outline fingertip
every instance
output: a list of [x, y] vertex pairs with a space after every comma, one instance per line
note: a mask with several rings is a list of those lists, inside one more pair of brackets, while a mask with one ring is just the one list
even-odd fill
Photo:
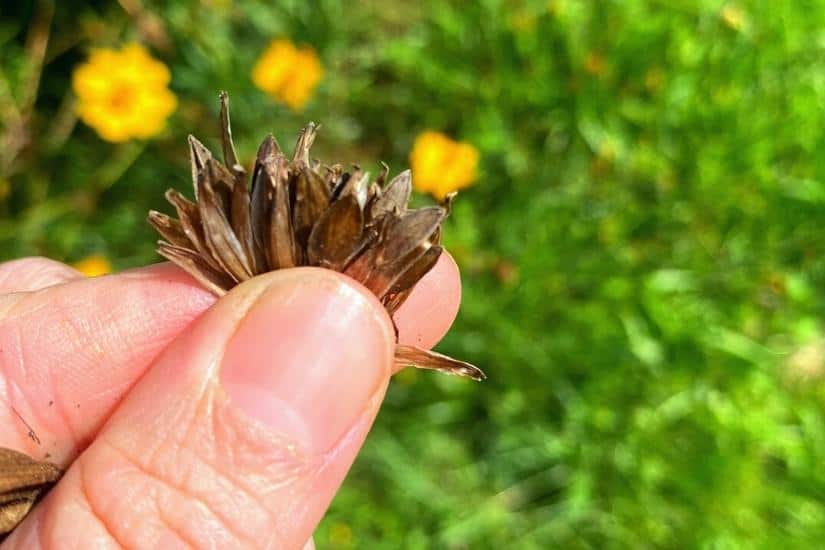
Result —
[[426, 348], [431, 348], [440, 341], [449, 329], [457, 315], [461, 298], [461, 283], [458, 265], [449, 253], [445, 251], [431, 271], [421, 279], [407, 300], [395, 314], [394, 319], [399, 331], [399, 343]]
[[0, 294], [16, 292], [25, 292], [34, 291], [58, 284], [69, 282], [84, 278], [81, 273], [69, 266], [60, 262], [43, 257], [28, 257], [0, 263]]

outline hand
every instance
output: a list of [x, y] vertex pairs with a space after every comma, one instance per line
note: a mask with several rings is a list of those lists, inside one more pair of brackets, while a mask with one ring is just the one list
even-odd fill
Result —
[[[2, 548], [291, 548], [312, 547], [311, 536], [359, 450], [379, 408], [391, 374], [394, 333], [390, 318], [372, 294], [346, 277], [328, 270], [305, 268], [269, 273], [244, 283], [218, 301], [170, 263], [88, 280], [67, 266], [38, 257], [0, 264], [0, 444], [68, 468], [63, 478], [6, 540]], [[401, 342], [430, 347], [444, 334], [457, 312], [460, 290], [456, 264], [445, 253], [396, 316]], [[30, 425], [40, 444], [32, 438], [21, 417]]]

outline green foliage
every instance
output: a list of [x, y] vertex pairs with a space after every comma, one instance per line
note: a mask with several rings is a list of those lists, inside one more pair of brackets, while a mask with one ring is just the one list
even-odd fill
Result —
[[[145, 12], [128, 15], [115, 3], [75, 6], [59, 1], [25, 146], [0, 176], [9, 193], [0, 203], [0, 244], [5, 258], [38, 253], [71, 261], [97, 250], [123, 268], [155, 261], [152, 233], [143, 220], [147, 209], [163, 207], [162, 191], [187, 182], [185, 135], [191, 132], [215, 147], [217, 90], [231, 91], [239, 148], [248, 160], [266, 131], [288, 141], [307, 118], [324, 123], [316, 153], [322, 158], [346, 158], [372, 168], [381, 158], [400, 171], [416, 134], [431, 127], [472, 143], [482, 151], [481, 178], [459, 198], [444, 238], [463, 270], [465, 300], [455, 327], [440, 346], [485, 368], [491, 379], [481, 385], [429, 375], [405, 375], [393, 384], [373, 432], [316, 538], [319, 548], [672, 548], [817, 547], [825, 537], [825, 255], [825, 139], [822, 128], [825, 99], [825, 3], [820, 0], [723, 2], [556, 0], [551, 1], [297, 2], [193, 0], [145, 3]], [[118, 45], [129, 39], [144, 40], [171, 69], [180, 104], [166, 134], [146, 143], [112, 146], [72, 119], [68, 89], [71, 69], [92, 45]], [[315, 46], [325, 67], [325, 79], [304, 114], [289, 113], [253, 87], [248, 74], [259, 52], [277, 35]], [[33, 71], [23, 43], [40, 10], [25, 4], [0, 17], [1, 102], [25, 102]]]

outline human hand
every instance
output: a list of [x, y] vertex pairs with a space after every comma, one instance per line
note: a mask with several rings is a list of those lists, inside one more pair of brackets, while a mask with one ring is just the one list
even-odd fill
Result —
[[[390, 378], [395, 338], [390, 318], [375, 297], [351, 279], [329, 270], [303, 268], [271, 272], [240, 285], [218, 301], [172, 264], [163, 264], [90, 280], [64, 265], [39, 257], [0, 264], [0, 444], [68, 468], [63, 478], [4, 542], [2, 548], [291, 548], [312, 547], [311, 535], [349, 469], [375, 417]], [[460, 297], [458, 270], [452, 259], [444, 253], [435, 268], [423, 279], [395, 317], [401, 342], [429, 348], [441, 338], [455, 317]], [[32, 439], [22, 417], [40, 440]]]

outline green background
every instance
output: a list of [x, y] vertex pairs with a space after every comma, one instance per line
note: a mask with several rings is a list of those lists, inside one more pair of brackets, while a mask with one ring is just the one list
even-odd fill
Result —
[[[38, 254], [69, 261], [102, 252], [120, 269], [157, 261], [145, 214], [151, 207], [167, 210], [161, 194], [168, 187], [187, 188], [186, 134], [192, 132], [217, 149], [217, 90], [230, 90], [239, 149], [247, 160], [269, 130], [286, 145], [307, 119], [324, 123], [314, 153], [321, 159], [359, 162], [375, 172], [379, 158], [401, 171], [417, 132], [433, 128], [475, 145], [481, 152], [480, 178], [460, 195], [444, 239], [463, 270], [464, 297], [459, 319], [438, 349], [483, 366], [491, 379], [481, 384], [421, 373], [400, 375], [394, 383], [372, 434], [315, 538], [319, 548], [814, 548], [825, 540], [825, 144], [825, 1], [628, 1], [472, 2], [429, 0], [386, 2], [144, 1], [122, 1], [133, 13], [113, 2], [10, 3], [0, 7], [1, 107], [32, 108], [22, 137], [1, 117], [0, 252], [4, 258]], [[139, 39], [170, 67], [180, 104], [166, 133], [153, 140], [112, 146], [74, 119], [69, 88], [71, 71], [94, 45], [118, 46]], [[255, 89], [248, 77], [257, 55], [277, 36], [316, 47], [325, 69], [324, 79], [304, 113], [293, 114]], [[43, 67], [31, 62], [24, 45], [31, 29], [47, 29], [49, 40]]]

